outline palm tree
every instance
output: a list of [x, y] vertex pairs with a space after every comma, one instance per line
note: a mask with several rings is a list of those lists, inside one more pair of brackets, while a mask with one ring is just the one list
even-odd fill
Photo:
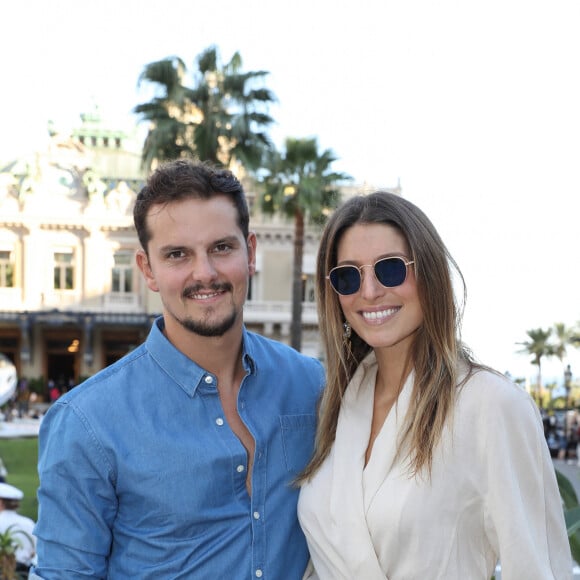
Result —
[[142, 160], [144, 168], [151, 169], [157, 162], [174, 158], [194, 156], [192, 129], [189, 122], [194, 114], [196, 109], [188, 94], [188, 90], [184, 85], [186, 70], [184, 62], [176, 57], [171, 57], [146, 65], [139, 78], [138, 85], [146, 82], [155, 85], [157, 95], [152, 98], [150, 102], [141, 104], [134, 108], [134, 112], [139, 116], [141, 122], [146, 121], [149, 125], [149, 129], [143, 148]]
[[571, 345], [577, 348], [580, 348], [580, 322], [577, 322], [575, 326], [571, 330], [570, 341], [569, 341]]
[[301, 351], [302, 319], [302, 267], [305, 223], [322, 224], [333, 209], [338, 205], [339, 199], [338, 182], [352, 179], [347, 174], [332, 171], [331, 166], [336, 159], [332, 151], [328, 149], [319, 154], [316, 138], [301, 139], [289, 138], [285, 140], [285, 150], [283, 154], [273, 150], [267, 161], [263, 178], [264, 190], [261, 200], [261, 210], [268, 214], [281, 213], [294, 221], [294, 246], [292, 288], [291, 345], [295, 350]]
[[555, 339], [554, 350], [553, 354], [562, 362], [566, 356], [567, 348], [573, 341], [573, 330], [569, 328], [563, 323], [554, 323]]
[[192, 75], [193, 86], [187, 86], [188, 72], [183, 60], [177, 57], [170, 57], [146, 65], [139, 78], [138, 85], [146, 83], [155, 88], [155, 96], [148, 102], [136, 106], [133, 111], [140, 117], [140, 121], [149, 123], [149, 130], [143, 147], [143, 165], [149, 169], [160, 161], [180, 157], [194, 157], [228, 167], [237, 162], [250, 170], [255, 170], [261, 165], [265, 152], [271, 148], [271, 142], [266, 130], [274, 121], [267, 112], [270, 104], [276, 101], [273, 93], [263, 86], [263, 80], [269, 74], [265, 71], [242, 72], [242, 58], [237, 51], [228, 63], [222, 65], [217, 47], [211, 46], [203, 51], [196, 59], [196, 68]]
[[197, 104], [201, 111], [204, 122], [199, 125], [195, 133], [195, 143], [199, 157], [228, 166], [231, 159], [235, 158], [248, 168], [253, 169], [259, 168], [263, 161], [264, 153], [273, 147], [265, 130], [273, 123], [273, 119], [267, 114], [268, 106], [276, 100], [273, 93], [263, 86], [263, 80], [269, 73], [265, 71], [242, 72], [242, 59], [237, 51], [226, 65], [220, 65], [216, 47], [209, 47], [197, 58], [198, 68], [195, 77], [195, 86], [191, 91], [191, 97]]
[[520, 353], [532, 355], [531, 363], [538, 366], [538, 370], [536, 394], [540, 408], [542, 403], [542, 381], [541, 366], [543, 357], [550, 357], [556, 355], [554, 345], [549, 341], [552, 334], [552, 328], [545, 329], [538, 328], [526, 331], [529, 338], [529, 340], [520, 343], [524, 348], [519, 351]]
[[[569, 328], [563, 323], [555, 323], [554, 328], [556, 337], [556, 341], [554, 347], [554, 354], [562, 363], [566, 357], [568, 345], [577, 346], [577, 342], [578, 338], [576, 334], [578, 332], [573, 328]], [[572, 373], [569, 363], [564, 370], [564, 386], [566, 390], [566, 407], [569, 408], [571, 401], [570, 397], [571, 389], [571, 383]]]

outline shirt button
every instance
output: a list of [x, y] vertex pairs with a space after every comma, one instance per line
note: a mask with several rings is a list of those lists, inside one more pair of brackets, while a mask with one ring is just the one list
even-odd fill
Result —
[[213, 378], [211, 376], [207, 375], [206, 375], [204, 379], [206, 384], [210, 384], [213, 383]]
[[253, 516], [256, 520], [260, 519], [260, 513], [258, 511], [254, 511], [256, 512], [253, 512]]
[[215, 421], [218, 426], [223, 426], [224, 422], [224, 420], [220, 417], [221, 418], [217, 418], [216, 421]]
[[245, 469], [243, 465], [238, 465], [237, 468], [236, 467], [238, 473], [242, 473], [244, 470]]
[[263, 574], [263, 573], [261, 569], [257, 569], [255, 572], [255, 576], [258, 578], [261, 578]]

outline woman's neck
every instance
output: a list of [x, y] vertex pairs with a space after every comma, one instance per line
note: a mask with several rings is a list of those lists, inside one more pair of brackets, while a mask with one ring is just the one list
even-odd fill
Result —
[[388, 398], [397, 397], [412, 369], [412, 362], [409, 348], [396, 348], [400, 345], [396, 345], [392, 347], [374, 349], [378, 367], [375, 389], [378, 395], [382, 395]]

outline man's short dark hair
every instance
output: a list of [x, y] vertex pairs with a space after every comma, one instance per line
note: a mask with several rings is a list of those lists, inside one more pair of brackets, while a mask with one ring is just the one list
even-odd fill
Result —
[[18, 500], [12, 499], [0, 498], [0, 501], [3, 503], [4, 509], [9, 510], [17, 511], [19, 509], [20, 505], [20, 501]]
[[208, 163], [186, 159], [180, 159], [163, 163], [149, 176], [145, 186], [138, 194], [133, 212], [134, 222], [141, 246], [147, 252], [151, 234], [147, 227], [146, 218], [151, 207], [155, 205], [161, 205], [190, 198], [204, 199], [206, 200], [218, 195], [223, 195], [230, 198], [238, 213], [238, 224], [246, 240], [249, 233], [249, 211], [242, 185], [232, 172], [226, 169], [215, 167]]

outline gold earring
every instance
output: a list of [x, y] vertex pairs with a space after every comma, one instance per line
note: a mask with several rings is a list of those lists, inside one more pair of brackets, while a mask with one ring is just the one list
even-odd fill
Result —
[[352, 332], [352, 330], [350, 324], [347, 322], [346, 321], [343, 325], [344, 331], [343, 337], [345, 341], [349, 340], [351, 336]]
[[343, 333], [343, 344], [345, 351], [346, 358], [352, 357], [352, 347], [350, 337], [351, 339], [352, 331], [350, 324], [346, 321], [343, 325], [344, 332]]

